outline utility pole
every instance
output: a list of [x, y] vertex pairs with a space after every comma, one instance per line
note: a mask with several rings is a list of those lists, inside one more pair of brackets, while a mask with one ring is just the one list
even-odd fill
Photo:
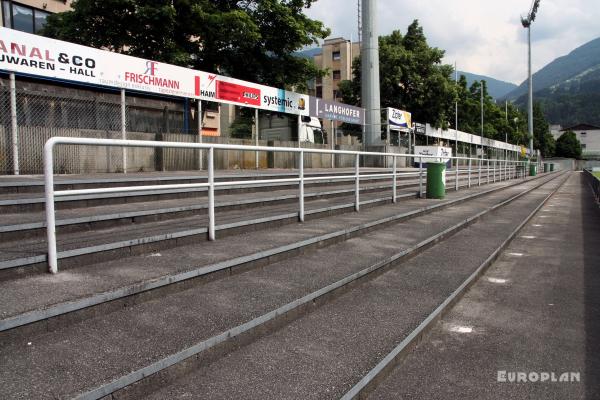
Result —
[[365, 109], [365, 125], [363, 133], [363, 145], [367, 146], [381, 143], [381, 121], [380, 98], [379, 59], [379, 55], [377, 25], [377, 0], [362, 0], [362, 30], [361, 37], [362, 41], [361, 52], [361, 84], [362, 82], [361, 94], [362, 104]]
[[483, 87], [484, 81], [481, 81], [480, 92], [480, 97], [481, 117], [481, 159], [483, 159], [483, 148], [484, 128], [484, 110], [483, 106], [484, 102], [483, 103], [484, 98], [483, 93]]
[[[508, 143], [508, 137], [507, 139], [508, 131], [508, 102], [509, 101], [505, 100], [505, 116], [507, 125], [507, 129], [505, 132], [505, 143]], [[508, 154], [508, 150], [505, 149], [505, 159], [506, 159]]]
[[521, 22], [524, 28], [527, 28], [528, 38], [528, 130], [530, 154], [533, 156], [533, 93], [532, 78], [531, 55], [531, 25], [535, 19], [540, 2], [540, 0], [533, 0], [532, 6], [526, 18], [521, 16]]
[[362, 39], [362, 24], [361, 17], [362, 19], [361, 10], [361, 0], [357, 0], [357, 17], [358, 37], [358, 41], [359, 45], [361, 45]]
[[[458, 96], [456, 97], [455, 106], [455, 156], [458, 157]], [[457, 64], [455, 60], [455, 82], [457, 89], [458, 87], [458, 77]], [[457, 160], [457, 166], [458, 164], [458, 158]]]

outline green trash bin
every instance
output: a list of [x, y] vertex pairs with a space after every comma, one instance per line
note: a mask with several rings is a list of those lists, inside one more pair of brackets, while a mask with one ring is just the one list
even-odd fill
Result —
[[550, 171], [550, 165], [548, 163], [544, 163], [544, 173], [546, 173]]
[[445, 197], [446, 171], [446, 164], [439, 162], [427, 162], [427, 175], [426, 194], [427, 198], [438, 199], [442, 199]]
[[554, 170], [554, 164], [552, 163], [550, 163], [550, 172], [553, 172]]
[[537, 174], [537, 164], [533, 163], [530, 163], [529, 168], [529, 176], [536, 176]]

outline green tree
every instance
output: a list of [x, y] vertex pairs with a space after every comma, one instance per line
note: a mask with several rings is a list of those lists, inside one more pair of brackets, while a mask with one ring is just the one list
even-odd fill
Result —
[[316, 0], [273, 0], [251, 1], [209, 0], [75, 0], [70, 11], [49, 16], [43, 34], [50, 37], [139, 57], [222, 74], [278, 87], [294, 86], [301, 90], [306, 87], [307, 81], [324, 73], [310, 60], [293, 56], [295, 51], [313, 44], [328, 36], [330, 32], [321, 22], [309, 18], [302, 12]]
[[[450, 77], [453, 71], [452, 66], [442, 64], [443, 50], [429, 46], [422, 28], [416, 19], [408, 28], [405, 36], [399, 31], [394, 31], [389, 35], [379, 37], [380, 80], [381, 108], [391, 107], [404, 109], [412, 113], [414, 121], [427, 122], [437, 127], [448, 127], [448, 123], [453, 115], [453, 107], [455, 96], [455, 86]], [[356, 59], [353, 64], [353, 81], [345, 81], [340, 83], [339, 89], [344, 102], [351, 104], [360, 105], [361, 79], [360, 75], [361, 65], [360, 59]]]
[[538, 102], [534, 102], [533, 107], [534, 144], [534, 148], [539, 149], [543, 157], [550, 157], [554, 156], [556, 144], [556, 142], [550, 131], [549, 124], [545, 117], [541, 104]]
[[[522, 144], [526, 142], [527, 120], [527, 116], [513, 104], [497, 104], [493, 98], [488, 93], [486, 81], [475, 81], [469, 88], [465, 76], [461, 75], [456, 85], [457, 89], [458, 109], [458, 129], [467, 132], [480, 135], [482, 130], [481, 125], [481, 91], [483, 91], [483, 108], [484, 120], [483, 133], [484, 137], [502, 141], [508, 140], [508, 142], [515, 144]], [[451, 128], [455, 128], [454, 123], [454, 118], [451, 121]]]
[[581, 159], [582, 153], [581, 145], [574, 132], [569, 130], [565, 132], [560, 136], [556, 142], [556, 156], [561, 157], [570, 158]]

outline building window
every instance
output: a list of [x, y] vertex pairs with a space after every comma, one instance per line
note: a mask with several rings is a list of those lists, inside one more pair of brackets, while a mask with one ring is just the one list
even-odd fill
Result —
[[317, 77], [316, 80], [316, 85], [321, 85], [322, 83], [322, 77]]
[[586, 135], [586, 132], [581, 132], [580, 135]]
[[323, 93], [322, 86], [317, 86], [316, 89], [316, 96], [317, 98], [321, 98], [323, 97]]
[[50, 14], [47, 12], [11, 1], [7, 0], [2, 0], [3, 20], [3, 26], [28, 33], [37, 33], [44, 27], [47, 18]]
[[586, 149], [586, 144], [583, 144], [582, 142], [581, 147], [582, 149]]
[[339, 70], [334, 70], [332, 76], [334, 81], [335, 80], [340, 80], [341, 78], [341, 71]]
[[333, 51], [332, 54], [332, 59], [335, 61], [337, 61], [341, 59], [341, 52], [339, 51]]

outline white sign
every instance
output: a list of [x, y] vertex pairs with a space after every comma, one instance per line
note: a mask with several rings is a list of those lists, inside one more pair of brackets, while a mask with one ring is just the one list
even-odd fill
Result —
[[420, 155], [427, 156], [440, 157], [438, 158], [431, 158], [429, 157], [421, 159], [424, 165], [428, 162], [442, 162], [447, 163], [452, 155], [452, 148], [448, 147], [436, 146], [414, 146], [414, 153], [416, 156]]
[[67, 42], [42, 37], [6, 28], [0, 28], [0, 69], [7, 71], [50, 78], [160, 94], [220, 102], [300, 115], [309, 115], [308, 105], [309, 96], [226, 77], [177, 66], [96, 49]]
[[412, 126], [411, 113], [405, 111], [392, 108], [387, 108], [388, 123], [391, 130], [409, 131]]

